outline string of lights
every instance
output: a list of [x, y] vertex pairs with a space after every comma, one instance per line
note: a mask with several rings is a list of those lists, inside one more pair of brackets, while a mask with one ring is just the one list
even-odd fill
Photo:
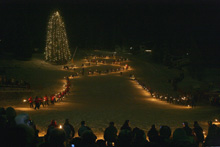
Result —
[[67, 36], [64, 23], [58, 11], [55, 11], [51, 16], [48, 23], [47, 31], [47, 35], [45, 51], [45, 55], [46, 61], [54, 63], [64, 63], [71, 59], [71, 55], [69, 47], [68, 42]]

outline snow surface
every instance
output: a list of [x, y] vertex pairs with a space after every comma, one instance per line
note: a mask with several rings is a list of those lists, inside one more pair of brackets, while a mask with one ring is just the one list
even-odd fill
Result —
[[[150, 96], [150, 94], [142, 89], [137, 83], [129, 79], [129, 73], [136, 73], [143, 76], [145, 74], [140, 70], [135, 71], [135, 66], [130, 70], [122, 74], [116, 73], [98, 75], [87, 75], [78, 77], [71, 80], [71, 85], [70, 94], [61, 102], [36, 110], [29, 108], [28, 104], [21, 101], [31, 96], [44, 96], [45, 94], [49, 95], [60, 92], [63, 88], [64, 81], [64, 76], [68, 76], [74, 72], [71, 70], [63, 70], [61, 65], [52, 65], [44, 61], [41, 55], [35, 55], [31, 61], [4, 60], [0, 61], [1, 66], [6, 67], [7, 74], [16, 79], [22, 79], [29, 82], [33, 91], [29, 93], [25, 92], [15, 93], [1, 93], [0, 102], [0, 107], [6, 107], [11, 106], [15, 108], [18, 114], [23, 113], [28, 113], [37, 126], [40, 131], [41, 136], [46, 133], [47, 127], [52, 119], [56, 120], [58, 124], [64, 124], [65, 119], [68, 118], [75, 128], [76, 132], [80, 126], [80, 121], [85, 120], [87, 125], [92, 128], [92, 129], [98, 138], [103, 138], [103, 133], [110, 121], [114, 121], [117, 128], [120, 129], [125, 120], [129, 119], [131, 127], [138, 127], [142, 129], [146, 132], [149, 130], [152, 124], [156, 124], [157, 130], [162, 125], [169, 125], [173, 132], [175, 128], [182, 127], [182, 122], [188, 121], [191, 128], [196, 119], [207, 133], [207, 121], [215, 119], [218, 115], [219, 109], [214, 107], [206, 106], [199, 106], [193, 109], [183, 106], [170, 104], [156, 100]], [[97, 69], [106, 69], [115, 68], [119, 67], [110, 64], [104, 65], [101, 64], [97, 65], [93, 64], [89, 67], [85, 67], [85, 71]], [[73, 63], [79, 67], [77, 71], [81, 71], [81, 65], [86, 60], [78, 60]], [[132, 65], [135, 65], [134, 60]]]

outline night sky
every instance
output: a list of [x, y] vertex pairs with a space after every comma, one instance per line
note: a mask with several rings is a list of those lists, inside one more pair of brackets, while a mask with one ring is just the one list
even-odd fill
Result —
[[205, 52], [211, 48], [214, 52], [218, 51], [220, 34], [220, 2], [214, 1], [176, 1], [175, 2], [169, 0], [165, 2], [159, 1], [144, 1], [140, 0], [134, 1], [129, 0], [125, 1], [100, 1], [96, 0], [92, 1], [87, 0], [57, 1], [49, 1], [45, 2], [41, 1], [34, 1], [30, 2], [22, 1], [0, 1], [0, 9], [1, 25], [0, 29], [1, 49], [8, 50], [18, 49], [18, 45], [22, 48], [39, 48], [43, 50], [45, 46], [46, 34], [46, 29], [49, 17], [52, 12], [56, 10], [59, 10], [64, 20], [69, 40], [70, 48], [73, 50], [77, 45], [79, 48], [90, 49], [106, 49], [113, 50], [116, 45], [134, 45], [132, 46], [144, 44], [148, 47], [166, 45], [169, 49], [173, 46], [178, 49], [185, 48], [190, 48], [194, 43]]

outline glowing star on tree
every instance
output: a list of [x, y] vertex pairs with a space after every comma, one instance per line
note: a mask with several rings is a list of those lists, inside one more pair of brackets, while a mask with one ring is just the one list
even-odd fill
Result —
[[47, 34], [46, 45], [45, 49], [46, 61], [48, 61], [54, 63], [61, 64], [65, 63], [69, 60], [71, 59], [71, 55], [69, 47], [68, 42], [67, 36], [65, 28], [64, 23], [58, 11], [57, 11], [51, 15], [48, 23]]

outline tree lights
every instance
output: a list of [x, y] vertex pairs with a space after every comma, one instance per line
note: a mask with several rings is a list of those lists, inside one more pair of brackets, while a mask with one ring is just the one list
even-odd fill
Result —
[[68, 43], [67, 36], [65, 28], [64, 23], [58, 11], [55, 11], [51, 16], [48, 23], [47, 34], [46, 45], [45, 49], [45, 53], [46, 61], [58, 64], [62, 64], [66, 63], [70, 58], [71, 60], [71, 55]]

